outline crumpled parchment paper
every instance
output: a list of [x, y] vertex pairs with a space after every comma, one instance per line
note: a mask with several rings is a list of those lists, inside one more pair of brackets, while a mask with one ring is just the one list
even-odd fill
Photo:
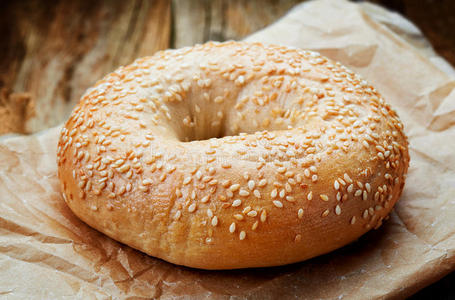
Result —
[[354, 243], [332, 253], [301, 263], [281, 267], [230, 271], [205, 271], [176, 266], [146, 255], [114, 241], [79, 221], [65, 204], [60, 194], [56, 168], [56, 148], [59, 128], [54, 128], [32, 136], [0, 137], [0, 295], [9, 299], [118, 298], [176, 298], [181, 297], [214, 298], [286, 299], [290, 298], [355, 299], [404, 298], [455, 269], [455, 92], [454, 70], [444, 60], [436, 56], [416, 28], [402, 17], [369, 4], [355, 4], [344, 1], [321, 0], [303, 4], [296, 7], [275, 24], [251, 36], [246, 40], [282, 44], [315, 50], [348, 66], [362, 75], [375, 86], [399, 113], [410, 140], [411, 163], [404, 193], [390, 219], [378, 230], [370, 232]]

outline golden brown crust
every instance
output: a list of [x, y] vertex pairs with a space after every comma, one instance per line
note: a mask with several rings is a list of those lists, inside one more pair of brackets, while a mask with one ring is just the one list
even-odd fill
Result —
[[402, 190], [409, 161], [407, 142], [397, 115], [373, 88], [348, 69], [316, 53], [278, 46], [234, 42], [211, 43], [183, 49], [162, 51], [151, 57], [142, 58], [108, 75], [85, 94], [62, 130], [58, 152], [59, 175], [66, 201], [75, 214], [91, 226], [120, 241], [149, 254], [177, 264], [208, 269], [226, 269], [280, 265], [303, 260], [334, 250], [356, 239], [370, 229], [379, 226], [397, 201]]

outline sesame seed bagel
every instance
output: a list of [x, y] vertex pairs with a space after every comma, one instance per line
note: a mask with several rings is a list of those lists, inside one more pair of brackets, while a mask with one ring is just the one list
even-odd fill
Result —
[[86, 223], [116, 240], [154, 256], [176, 264], [205, 269], [228, 269], [282, 265], [304, 260], [336, 249], [353, 241], [372, 228], [379, 227], [402, 193], [409, 162], [407, 139], [397, 115], [373, 87], [345, 67], [314, 52], [280, 46], [266, 46], [256, 43], [228, 42], [212, 43], [174, 50], [161, 51], [150, 57], [142, 58], [108, 75], [85, 93], [62, 130], [58, 148], [58, 170], [65, 201], [74, 213]]

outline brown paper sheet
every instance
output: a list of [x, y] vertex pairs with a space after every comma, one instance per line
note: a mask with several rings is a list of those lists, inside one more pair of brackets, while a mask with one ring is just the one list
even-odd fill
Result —
[[247, 39], [268, 43], [277, 43], [316, 50], [329, 57], [340, 61], [361, 74], [380, 90], [384, 96], [398, 111], [410, 140], [411, 166], [403, 195], [391, 217], [380, 229], [369, 233], [354, 243], [332, 253], [301, 263], [275, 268], [227, 271], [205, 271], [176, 266], [148, 256], [114, 241], [84, 224], [73, 215], [61, 198], [56, 171], [56, 146], [59, 128], [54, 128], [29, 137], [2, 137], [0, 141], [0, 295], [9, 299], [51, 299], [76, 298], [80, 299], [139, 298], [214, 298], [286, 299], [290, 298], [351, 299], [404, 298], [455, 269], [455, 82], [447, 72], [453, 74], [453, 70], [432, 52], [414, 27], [402, 18], [370, 5], [358, 5], [342, 1], [329, 1], [321, 0], [298, 6], [275, 24]]

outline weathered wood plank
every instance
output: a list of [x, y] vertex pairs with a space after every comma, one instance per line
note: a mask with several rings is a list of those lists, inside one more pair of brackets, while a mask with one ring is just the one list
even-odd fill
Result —
[[174, 32], [173, 40], [171, 46], [174, 48], [178, 48], [204, 42], [204, 35], [205, 29], [208, 24], [207, 8], [209, 4], [209, 0], [196, 0], [192, 1], [182, 0], [175, 0], [171, 3], [173, 4], [172, 9], [173, 14]]
[[258, 0], [246, 1], [238, 0], [229, 1], [225, 12], [226, 16], [226, 23], [224, 37], [227, 39], [241, 39], [254, 32], [263, 28], [272, 23], [282, 16], [298, 3], [303, 1], [293, 0], [274, 1], [272, 0], [262, 1]]
[[176, 48], [193, 45], [197, 43], [202, 43], [209, 40], [222, 41], [233, 39], [234, 40], [239, 40], [256, 31], [265, 27], [282, 16], [292, 7], [303, 0], [252, 0], [248, 1], [236, 0], [229, 1], [225, 0], [197, 0], [193, 1], [177, 0], [173, 0], [173, 16], [175, 27], [175, 32], [172, 46]]
[[6, 24], [8, 40], [3, 40], [9, 50], [6, 56], [2, 56], [0, 66], [6, 66], [1, 78], [2, 88], [17, 92], [28, 91], [36, 108], [35, 116], [26, 122], [25, 131], [35, 132], [55, 125], [65, 120], [74, 105], [86, 89], [92, 85], [105, 74], [124, 64], [130, 63], [136, 57], [152, 54], [158, 50], [168, 48], [171, 26], [170, 1], [165, 0], [149, 1], [134, 0], [136, 1], [60, 1], [53, 3], [40, 1], [10, 2], [8, 9], [0, 15]]

